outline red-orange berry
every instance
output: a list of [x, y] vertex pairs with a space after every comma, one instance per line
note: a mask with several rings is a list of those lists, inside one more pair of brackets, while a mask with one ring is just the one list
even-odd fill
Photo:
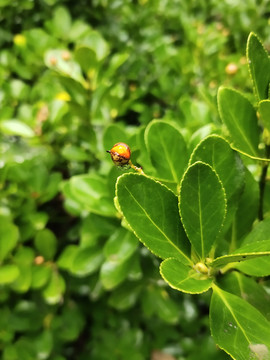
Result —
[[130, 159], [131, 154], [129, 146], [127, 144], [120, 142], [114, 145], [111, 150], [106, 151], [109, 153], [110, 153], [112, 160], [116, 166], [124, 166], [128, 164]]

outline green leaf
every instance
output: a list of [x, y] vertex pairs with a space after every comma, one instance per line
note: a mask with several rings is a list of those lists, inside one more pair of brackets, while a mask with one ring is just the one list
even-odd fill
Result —
[[0, 129], [4, 134], [11, 135], [15, 135], [24, 137], [29, 138], [34, 137], [35, 135], [34, 131], [26, 124], [19, 120], [15, 119], [9, 119], [11, 120], [6, 120], [0, 121]]
[[137, 236], [143, 243], [147, 247], [156, 255], [164, 259], [170, 257], [174, 257], [186, 264], [192, 263], [188, 256], [189, 249], [189, 245], [180, 220], [177, 204], [177, 198], [168, 188], [152, 179], [142, 175], [129, 173], [131, 174], [125, 174], [119, 177], [116, 186], [116, 194], [121, 211], [129, 225]]
[[95, 70], [98, 64], [95, 52], [90, 48], [86, 46], [81, 46], [77, 48], [75, 52], [75, 58], [76, 60], [80, 65], [83, 70], [87, 75], [88, 71]]
[[[246, 167], [245, 169], [245, 187], [239, 202], [238, 208], [236, 212], [234, 224], [235, 239], [240, 242], [244, 235], [248, 233], [251, 229], [254, 221], [258, 215], [259, 201], [259, 188], [258, 183], [250, 172]], [[235, 248], [238, 246], [236, 244]]]
[[253, 33], [251, 32], [248, 38], [247, 45], [247, 57], [249, 69], [253, 84], [254, 90], [256, 96], [258, 101], [263, 100], [268, 98], [268, 91], [270, 76], [270, 63], [268, 54], [258, 37]]
[[159, 286], [155, 286], [152, 284], [147, 287], [141, 297], [142, 301], [143, 309], [143, 313], [149, 318], [155, 316], [157, 316], [165, 322], [171, 324], [176, 324], [179, 320], [180, 313], [178, 304], [170, 295], [165, 289]]
[[39, 289], [47, 284], [50, 278], [52, 273], [52, 269], [50, 266], [44, 265], [36, 265], [32, 267], [32, 272], [31, 287], [34, 289]]
[[96, 271], [100, 266], [103, 260], [103, 255], [102, 250], [103, 249], [90, 247], [91, 248], [83, 248], [79, 250], [75, 256], [71, 267], [70, 270], [74, 275], [79, 276], [79, 277], [88, 275]]
[[[254, 276], [266, 276], [270, 275], [270, 256], [266, 256], [262, 257], [249, 260], [235, 264], [235, 268], [249, 275]], [[257, 224], [249, 233], [244, 239], [242, 243], [242, 247], [244, 245], [251, 244], [255, 242], [260, 242], [268, 239], [270, 232], [270, 219], [265, 219]]]
[[65, 145], [61, 152], [62, 156], [66, 159], [72, 161], [85, 161], [89, 160], [89, 154], [88, 154], [81, 148], [70, 144], [66, 144], [68, 145]]
[[66, 39], [69, 35], [72, 22], [72, 20], [70, 14], [66, 8], [62, 6], [59, 6], [54, 10], [53, 15], [52, 22], [52, 26], [53, 34], [57, 37], [63, 38]]
[[[128, 144], [129, 140], [129, 138], [125, 131], [124, 127], [118, 124], [110, 124], [104, 129], [103, 138], [103, 147], [104, 151], [109, 150], [113, 147], [113, 145], [119, 142], [123, 142]], [[110, 157], [107, 153], [107, 158], [110, 159]]]
[[129, 273], [134, 261], [134, 257], [129, 257], [123, 261], [111, 260], [107, 260], [102, 264], [100, 272], [100, 278], [101, 282], [105, 289], [109, 290], [114, 288], [124, 281], [127, 277]]
[[125, 283], [121, 285], [116, 289], [114, 290], [109, 299], [109, 305], [114, 308], [118, 310], [125, 310], [131, 308], [136, 302], [140, 294], [142, 289], [142, 285], [140, 284], [136, 284], [129, 282], [130, 283]]
[[43, 229], [36, 234], [34, 242], [36, 248], [39, 252], [46, 260], [50, 260], [53, 259], [57, 249], [57, 240], [54, 234], [51, 230], [47, 229]]
[[20, 273], [19, 269], [16, 265], [10, 264], [8, 265], [0, 266], [0, 285], [9, 284], [15, 281], [18, 277]]
[[242, 261], [246, 261], [255, 258], [262, 257], [270, 255], [270, 240], [264, 240], [266, 241], [262, 241], [251, 243], [244, 245], [230, 254], [219, 257], [212, 261], [211, 266], [216, 267], [224, 266], [225, 265], [232, 262]]
[[221, 288], [226, 291], [234, 294], [240, 297], [249, 303], [256, 308], [270, 321], [270, 314], [269, 310], [270, 302], [270, 295], [266, 292], [265, 288], [261, 285], [253, 278], [244, 275], [237, 271], [233, 271], [220, 278], [218, 283]]
[[70, 189], [71, 193], [75, 200], [82, 204], [86, 210], [105, 216], [114, 216], [116, 212], [111, 198], [109, 196], [109, 192], [106, 180], [102, 177], [94, 174], [90, 175], [83, 175], [73, 176], [70, 181]]
[[264, 128], [266, 128], [269, 132], [270, 130], [270, 100], [264, 100], [259, 102], [259, 106], [260, 120]]
[[162, 262], [160, 268], [160, 272], [164, 280], [173, 288], [180, 291], [188, 293], [195, 294], [201, 293], [207, 291], [211, 287], [213, 280], [208, 278], [207, 275], [202, 274], [196, 271], [189, 266], [183, 264], [176, 259], [172, 258], [168, 258]]
[[261, 157], [258, 149], [260, 130], [258, 124], [255, 110], [250, 102], [239, 92], [232, 89], [221, 87], [218, 92], [218, 102], [219, 112], [222, 120], [228, 129], [231, 136], [232, 142], [235, 149], [248, 156], [256, 158]]
[[66, 246], [59, 257], [57, 261], [59, 268], [67, 270], [70, 270], [72, 266], [74, 260], [79, 250], [78, 246], [76, 245], [70, 245]]
[[214, 285], [210, 308], [210, 324], [212, 336], [219, 347], [223, 349], [236, 360], [256, 359], [261, 360], [270, 358], [270, 324], [260, 312], [247, 302], [237, 296], [231, 294], [222, 290]]
[[243, 164], [237, 152], [233, 151], [227, 141], [218, 135], [210, 135], [201, 141], [194, 150], [190, 159], [190, 165], [197, 161], [201, 161], [210, 165], [217, 173], [224, 187], [227, 201], [227, 210], [226, 219], [224, 227], [228, 229], [233, 219], [238, 205], [238, 201], [245, 185], [245, 173]]
[[149, 152], [152, 163], [157, 172], [157, 177], [160, 179], [174, 182], [178, 184], [180, 181], [188, 162], [188, 157], [186, 144], [184, 139], [177, 127], [170, 123], [160, 120], [153, 120], [147, 127], [145, 133], [145, 141], [148, 152]]
[[66, 287], [64, 279], [61, 275], [61, 274], [55, 271], [53, 271], [49, 282], [43, 291], [42, 294], [44, 298], [47, 303], [52, 305], [57, 304], [62, 301], [64, 291]]
[[189, 167], [183, 177], [181, 184], [179, 200], [179, 205], [182, 222], [188, 237], [200, 258], [204, 259], [208, 254], [217, 239], [224, 221], [226, 210], [226, 201], [224, 189], [216, 173], [209, 165], [202, 162], [197, 162]]
[[122, 262], [126, 260], [134, 253], [138, 246], [138, 241], [136, 237], [135, 237], [133, 233], [123, 228], [120, 228], [115, 231], [108, 240], [104, 248], [104, 254], [107, 259], [113, 261], [118, 262]]
[[0, 263], [4, 260], [9, 253], [13, 250], [17, 243], [19, 236], [19, 232], [17, 227], [6, 219], [6, 217], [2, 216], [0, 216]]
[[108, 54], [109, 52], [109, 48], [108, 44], [104, 39], [99, 32], [98, 32], [94, 30], [90, 32], [89, 32], [85, 38], [81, 41], [80, 46], [86, 46], [93, 50], [96, 55], [97, 60], [100, 61], [104, 59]]

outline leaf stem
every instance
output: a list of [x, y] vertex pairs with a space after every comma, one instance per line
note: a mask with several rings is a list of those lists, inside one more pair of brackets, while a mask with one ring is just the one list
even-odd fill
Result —
[[[259, 193], [260, 191], [259, 204], [258, 217], [259, 221], [262, 221], [264, 217], [263, 210], [264, 195], [266, 182], [266, 178], [269, 165], [269, 162], [264, 162], [266, 163], [263, 163], [260, 177], [259, 184]], [[266, 145], [265, 149], [266, 153], [266, 158], [269, 159], [270, 155], [270, 145]]]

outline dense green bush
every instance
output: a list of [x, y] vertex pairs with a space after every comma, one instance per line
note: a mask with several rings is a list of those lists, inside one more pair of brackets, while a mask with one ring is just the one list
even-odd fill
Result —
[[[115, 167], [106, 151], [119, 141], [127, 142], [132, 150], [132, 163], [142, 165], [145, 172], [164, 182], [176, 193], [183, 171], [173, 174], [167, 171], [168, 160], [162, 151], [151, 158], [149, 154], [158, 146], [155, 126], [169, 125], [177, 134], [182, 154], [177, 156], [183, 166], [198, 143], [209, 134], [224, 134], [216, 104], [217, 89], [221, 84], [245, 91], [255, 104], [245, 58], [245, 46], [249, 31], [254, 30], [266, 44], [268, 35], [268, 1], [183, 1], [118, 1], [95, 0], [91, 3], [54, 0], [13, 2], [0, 0], [0, 122], [1, 136], [0, 183], [1, 192], [0, 209], [0, 348], [3, 360], [54, 359], [145, 359], [160, 355], [159, 351], [171, 354], [177, 359], [197, 359], [199, 351], [201, 359], [227, 359], [227, 355], [218, 349], [210, 336], [208, 321], [209, 293], [193, 296], [172, 291], [160, 278], [158, 260], [139, 243], [114, 204], [116, 178], [124, 172]], [[249, 194], [243, 192], [243, 224], [234, 230], [240, 239], [249, 231], [256, 216], [259, 192], [256, 181], [259, 167], [251, 160], [244, 159]], [[264, 208], [267, 216], [270, 206], [269, 201], [265, 200]], [[265, 195], [269, 194], [269, 186], [265, 187]], [[236, 144], [237, 150], [246, 151]]]

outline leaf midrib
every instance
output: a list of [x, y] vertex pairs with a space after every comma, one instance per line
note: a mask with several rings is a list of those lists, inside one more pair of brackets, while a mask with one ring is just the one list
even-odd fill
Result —
[[164, 232], [152, 219], [141, 204], [138, 201], [131, 192], [125, 184], [124, 186], [126, 190], [132, 198], [137, 205], [142, 211], [148, 219], [157, 229], [164, 237], [179, 253], [191, 264], [192, 264], [192, 262], [189, 257], [180, 250], [171, 240]]
[[252, 343], [251, 341], [245, 332], [243, 328], [237, 319], [236, 315], [235, 315], [233, 310], [230, 305], [227, 301], [225, 297], [223, 295], [220, 290], [217, 286], [215, 286], [213, 287], [214, 291], [216, 291], [218, 295], [221, 299], [230, 312], [236, 323], [241, 330], [244, 336], [250, 345]]

